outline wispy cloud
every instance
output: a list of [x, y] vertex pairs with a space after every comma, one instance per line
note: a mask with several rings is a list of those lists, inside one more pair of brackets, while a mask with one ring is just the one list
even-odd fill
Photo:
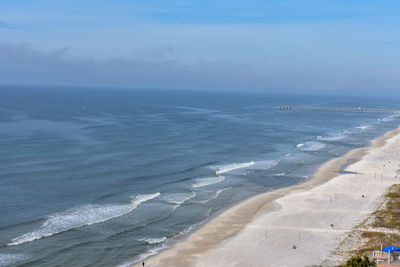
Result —
[[19, 28], [15, 25], [9, 23], [1, 22], [0, 20], [0, 30], [1, 28], [6, 29], [17, 29]]

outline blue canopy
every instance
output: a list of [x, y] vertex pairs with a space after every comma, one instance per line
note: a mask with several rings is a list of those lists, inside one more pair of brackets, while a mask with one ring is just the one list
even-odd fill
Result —
[[400, 251], [400, 248], [393, 246], [387, 246], [389, 247], [385, 247], [381, 250], [388, 253], [391, 252], [396, 251]]

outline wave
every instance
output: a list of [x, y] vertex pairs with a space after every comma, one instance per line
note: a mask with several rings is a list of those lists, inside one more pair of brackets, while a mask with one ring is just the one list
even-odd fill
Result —
[[340, 140], [346, 137], [346, 136], [340, 133], [334, 136], [326, 137], [319, 138], [321, 139], [318, 140], [325, 141], [335, 141]]
[[139, 195], [133, 198], [129, 204], [122, 204], [114, 205], [116, 204], [104, 205], [93, 205], [89, 204], [70, 209], [63, 212], [52, 214], [46, 220], [37, 230], [22, 235], [11, 240], [8, 246], [16, 245], [50, 236], [84, 226], [104, 222], [109, 220], [126, 214], [132, 211], [142, 203], [160, 196], [159, 191], [158, 193], [143, 195]]
[[267, 160], [253, 161], [242, 163], [236, 163], [219, 166], [213, 166], [212, 169], [214, 169], [217, 175], [219, 175], [225, 173], [232, 173], [240, 175], [244, 175], [247, 174], [247, 171], [266, 170], [271, 168], [278, 164], [281, 159], [280, 157], [278, 160]]
[[357, 128], [363, 131], [370, 127], [369, 125], [363, 125], [356, 127]]
[[213, 167], [217, 175], [223, 174], [229, 172], [240, 169], [246, 168], [255, 164], [254, 160], [249, 162], [241, 163], [236, 163], [219, 166], [215, 166]]
[[286, 175], [286, 173], [284, 172], [283, 173], [279, 173], [273, 175], [277, 177], [278, 177]]
[[167, 237], [161, 237], [159, 238], [143, 238], [138, 240], [141, 241], [142, 241], [152, 245], [157, 244], [163, 243], [163, 242], [167, 240]]
[[308, 143], [307, 141], [301, 149], [303, 151], [309, 151], [307, 152], [317, 151], [325, 147], [325, 144], [322, 143], [317, 141], [309, 141]]
[[210, 185], [214, 184], [219, 183], [225, 180], [225, 177], [223, 176], [219, 176], [217, 177], [209, 177], [196, 179], [196, 183], [191, 186], [194, 188], [196, 188]]
[[7, 266], [13, 266], [24, 261], [28, 260], [30, 257], [26, 255], [22, 254], [0, 254], [0, 267]]
[[380, 118], [382, 119], [376, 119], [380, 122], [389, 122], [394, 120], [395, 118], [396, 117], [388, 116], [390, 117]]
[[277, 159], [279, 160], [270, 160], [256, 161], [253, 165], [248, 168], [251, 170], [266, 170], [271, 168], [275, 166], [279, 163], [281, 159]]
[[184, 193], [175, 193], [171, 194], [163, 195], [160, 199], [172, 204], [179, 205], [183, 204], [183, 203], [192, 198], [196, 196], [196, 192], [190, 191], [192, 192]]
[[[169, 248], [164, 241], [160, 243], [162, 244], [160, 245], [155, 247], [144, 253], [139, 255], [132, 261], [126, 262], [118, 265], [117, 267], [126, 267], [131, 266], [140, 262], [141, 262], [149, 257], [157, 254], [161, 251], [166, 249]], [[183, 230], [176, 236], [178, 236], [186, 234], [196, 227], [202, 224], [208, 220], [206, 219], [198, 223], [194, 224]], [[205, 216], [208, 218], [212, 210], [212, 208], [211, 208], [206, 212]], [[144, 241], [147, 239], [145, 238], [140, 241]]]
[[144, 253], [139, 255], [134, 261], [124, 263], [117, 266], [118, 267], [129, 267], [142, 261], [146, 259], [151, 256], [158, 254], [160, 251], [168, 248], [168, 246], [164, 244], [161, 244], [163, 245], [154, 248]]
[[194, 202], [204, 204], [210, 201], [218, 198], [221, 193], [227, 190], [229, 190], [233, 188], [231, 187], [227, 187], [229, 188], [225, 188], [217, 190], [210, 198], [203, 200], [196, 201]]
[[295, 146], [298, 148], [300, 148], [304, 146], [304, 144], [302, 143], [300, 143]]
[[227, 187], [229, 188], [225, 188], [217, 190], [213, 196], [211, 197], [213, 198], [211, 198], [206, 201], [205, 202], [205, 203], [217, 198], [218, 198], [221, 193], [228, 190], [232, 189], [232, 187]]

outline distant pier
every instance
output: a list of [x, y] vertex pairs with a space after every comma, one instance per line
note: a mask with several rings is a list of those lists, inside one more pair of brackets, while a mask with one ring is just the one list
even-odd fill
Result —
[[358, 108], [350, 107], [338, 107], [318, 106], [311, 106], [291, 105], [280, 105], [278, 110], [297, 110], [318, 111], [322, 111], [343, 112], [369, 112], [390, 113], [400, 113], [400, 110], [392, 109], [384, 109], [372, 108], [368, 108], [356, 107]]

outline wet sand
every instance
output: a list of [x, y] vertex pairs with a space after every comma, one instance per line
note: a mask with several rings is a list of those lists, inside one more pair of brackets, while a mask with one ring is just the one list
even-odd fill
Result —
[[[311, 178], [304, 183], [268, 192], [251, 197], [230, 208], [204, 225], [185, 240], [158, 254], [145, 260], [146, 266], [304, 266], [323, 263], [325, 267], [340, 259], [331, 256], [333, 251], [352, 228], [376, 208], [380, 197], [389, 186], [398, 181], [395, 177], [400, 161], [396, 151], [400, 151], [400, 128], [389, 132], [372, 141], [369, 147], [352, 150], [345, 155], [331, 160], [321, 165]], [[348, 173], [338, 173], [344, 167]], [[142, 266], [141, 262], [136, 266]]]

